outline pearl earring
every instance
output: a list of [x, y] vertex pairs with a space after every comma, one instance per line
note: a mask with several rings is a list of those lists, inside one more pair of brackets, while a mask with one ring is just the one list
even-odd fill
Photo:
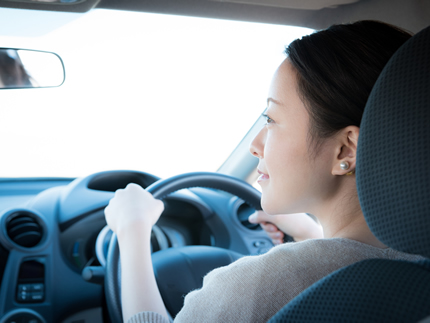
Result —
[[344, 161], [340, 163], [340, 168], [344, 170], [350, 169], [348, 168], [350, 167], [348, 162]]

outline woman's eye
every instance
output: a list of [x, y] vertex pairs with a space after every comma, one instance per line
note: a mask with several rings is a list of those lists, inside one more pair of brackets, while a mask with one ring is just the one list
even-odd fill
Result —
[[273, 123], [275, 121], [268, 116], [269, 115], [264, 114], [263, 116], [265, 117], [266, 121], [266, 125], [269, 124]]

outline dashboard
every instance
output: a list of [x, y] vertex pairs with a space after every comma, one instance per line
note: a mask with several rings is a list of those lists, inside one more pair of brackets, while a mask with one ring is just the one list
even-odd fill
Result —
[[[0, 322], [47, 322], [109, 322], [103, 287], [103, 277], [107, 254], [112, 233], [106, 225], [104, 210], [116, 190], [124, 187], [129, 183], [136, 183], [145, 188], [158, 180], [157, 176], [137, 171], [108, 171], [76, 179], [14, 179], [0, 180]], [[196, 245], [221, 247], [247, 255], [263, 254], [273, 246], [270, 240], [259, 226], [248, 222], [247, 217], [256, 210], [238, 197], [216, 189], [196, 187], [177, 191], [164, 198], [165, 210], [152, 230], [151, 243], [153, 254], [164, 249]]]

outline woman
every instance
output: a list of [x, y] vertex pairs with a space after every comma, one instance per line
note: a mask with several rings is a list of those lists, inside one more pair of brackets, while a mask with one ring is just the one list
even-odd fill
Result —
[[[186, 296], [183, 308], [175, 320], [179, 322], [265, 322], [293, 298], [310, 285], [339, 268], [369, 258], [417, 260], [422, 257], [399, 252], [386, 247], [372, 234], [366, 223], [358, 200], [354, 173], [361, 118], [366, 101], [379, 74], [393, 53], [411, 36], [407, 33], [387, 24], [370, 21], [363, 21], [352, 24], [337, 25], [295, 41], [286, 50], [287, 58], [276, 71], [269, 92], [265, 126], [255, 138], [250, 148], [252, 154], [259, 158], [259, 183], [262, 188], [262, 208], [268, 214], [311, 213], [317, 217], [323, 229], [325, 239], [315, 239], [277, 246], [264, 255], [245, 257], [226, 267], [215, 269], [205, 277], [202, 289], [190, 293]], [[121, 253], [122, 277], [122, 299], [124, 322], [167, 322], [167, 314], [157, 287], [152, 268], [149, 242], [152, 225], [158, 220], [164, 205], [137, 185], [131, 183], [126, 189], [117, 191], [105, 211], [108, 224], [117, 234]]]

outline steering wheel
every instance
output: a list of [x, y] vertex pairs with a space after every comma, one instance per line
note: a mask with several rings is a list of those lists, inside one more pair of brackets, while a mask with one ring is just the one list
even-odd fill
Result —
[[[152, 256], [154, 271], [159, 289], [167, 310], [171, 314], [176, 315], [183, 305], [183, 295], [194, 289], [201, 287], [202, 277], [211, 270], [218, 267], [227, 265], [241, 257], [238, 253], [225, 249], [206, 246], [189, 246], [178, 248], [172, 248], [159, 251]], [[246, 182], [233, 177], [217, 173], [199, 172], [180, 175], [158, 181], [146, 188], [156, 199], [163, 199], [168, 195], [181, 189], [196, 187], [214, 188], [228, 192], [242, 199], [257, 210], [261, 210], [260, 200], [262, 194]], [[107, 259], [105, 281], [105, 293], [109, 314], [112, 322], [122, 322], [122, 314], [120, 294], [120, 272], [119, 247], [115, 233], [111, 239]], [[177, 272], [181, 272], [182, 276], [178, 278]]]

